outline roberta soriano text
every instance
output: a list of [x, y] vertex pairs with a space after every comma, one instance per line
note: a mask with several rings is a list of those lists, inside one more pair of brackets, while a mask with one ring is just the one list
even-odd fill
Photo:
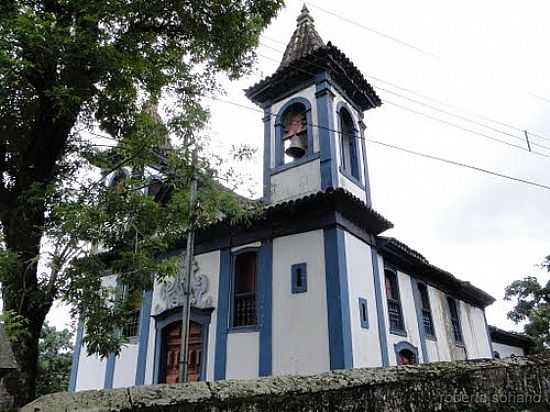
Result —
[[460, 403], [475, 404], [517, 404], [525, 405], [542, 403], [543, 399], [542, 394], [507, 392], [502, 392], [493, 394], [489, 394], [480, 392], [468, 393], [463, 391], [450, 394], [446, 394], [441, 396], [442, 403], [447, 404], [458, 404]]

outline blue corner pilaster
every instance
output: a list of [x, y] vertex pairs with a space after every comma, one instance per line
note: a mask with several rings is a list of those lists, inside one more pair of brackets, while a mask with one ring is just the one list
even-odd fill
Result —
[[491, 337], [490, 330], [486, 317], [485, 309], [483, 309], [483, 313], [486, 330], [488, 341], [491, 353], [491, 358], [494, 358], [495, 350], [494, 352], [493, 343]]
[[266, 204], [270, 203], [271, 199], [271, 125], [274, 120], [270, 110], [271, 108], [271, 104], [267, 104], [264, 107], [264, 115], [263, 119], [264, 127], [264, 146], [263, 169], [263, 199]]
[[114, 353], [110, 353], [107, 358], [106, 365], [104, 381], [104, 389], [112, 389], [113, 387], [114, 373], [115, 367], [116, 357]]
[[262, 245], [259, 252], [260, 268], [259, 284], [260, 298], [260, 317], [261, 315], [259, 338], [260, 349], [259, 358], [259, 376], [270, 376], [272, 373], [272, 285], [273, 287], [272, 278], [272, 240], [262, 241]]
[[326, 279], [327, 308], [328, 312], [329, 347], [330, 361], [330, 369], [344, 369], [353, 367], [353, 357], [351, 335], [350, 311], [346, 259], [344, 232], [342, 229], [336, 227], [324, 229], [324, 244]]
[[136, 370], [135, 383], [137, 385], [143, 385], [145, 381], [146, 362], [148, 350], [149, 333], [150, 327], [153, 290], [149, 289], [144, 291], [142, 307], [140, 312], [139, 335], [139, 340], [137, 364]]
[[336, 142], [333, 131], [333, 96], [331, 80], [327, 73], [323, 72], [316, 76], [316, 88], [317, 118], [319, 136], [320, 152], [320, 157], [321, 189], [325, 190], [330, 187], [336, 188], [338, 175], [337, 169], [336, 152]]
[[83, 336], [84, 326], [82, 321], [80, 321], [77, 328], [77, 332], [74, 346], [73, 351], [72, 362], [69, 380], [68, 391], [73, 393], [76, 389], [77, 380], [79, 363], [82, 344], [82, 340]]
[[364, 186], [366, 194], [366, 202], [369, 207], [372, 206], [371, 193], [370, 181], [368, 169], [368, 162], [366, 148], [365, 133], [366, 127], [364, 123], [360, 120], [359, 127], [360, 125], [361, 146], [363, 162], [364, 170], [363, 168]]
[[420, 293], [418, 287], [418, 281], [411, 276], [411, 284], [416, 312], [417, 324], [419, 333], [421, 348], [422, 357], [423, 363], [429, 363], [429, 357], [427, 349], [426, 334], [423, 322], [422, 307]]
[[375, 296], [377, 315], [378, 330], [380, 347], [382, 359], [382, 366], [386, 367], [389, 366], [389, 360], [387, 336], [386, 332], [387, 332], [385, 320], [383, 298], [382, 281], [379, 268], [378, 255], [376, 249], [371, 246], [371, 252], [373, 269]]
[[217, 315], [216, 338], [214, 369], [214, 380], [220, 380], [225, 379], [226, 373], [226, 362], [227, 340], [227, 336], [229, 316], [229, 301], [231, 270], [231, 256], [230, 249], [225, 249], [220, 252], [220, 268], [219, 281], [218, 302]]

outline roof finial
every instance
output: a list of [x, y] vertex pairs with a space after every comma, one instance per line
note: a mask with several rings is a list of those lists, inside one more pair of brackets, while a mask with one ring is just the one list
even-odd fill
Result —
[[301, 14], [299, 15], [297, 19], [298, 25], [300, 25], [306, 22], [310, 22], [312, 23], [315, 21], [314, 20], [309, 13], [309, 11], [305, 3], [304, 4], [301, 10]]

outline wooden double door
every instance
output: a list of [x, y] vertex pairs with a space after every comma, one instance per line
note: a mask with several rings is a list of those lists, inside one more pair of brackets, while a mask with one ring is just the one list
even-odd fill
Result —
[[[181, 336], [181, 321], [175, 321], [166, 326], [163, 331], [163, 347], [161, 359], [161, 371], [160, 382], [165, 383], [179, 383], [179, 371]], [[203, 358], [203, 345], [202, 326], [198, 323], [191, 321], [190, 323], [188, 353], [188, 362], [187, 382], [193, 382], [200, 380]]]

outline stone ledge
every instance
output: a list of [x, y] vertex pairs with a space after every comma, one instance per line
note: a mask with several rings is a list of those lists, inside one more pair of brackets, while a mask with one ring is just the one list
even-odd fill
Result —
[[58, 393], [44, 396], [24, 407], [21, 412], [141, 412], [252, 411], [367, 411], [385, 412], [474, 411], [550, 411], [550, 357], [533, 356], [528, 358], [516, 358], [500, 360], [482, 360], [455, 362], [441, 362], [415, 366], [342, 370], [311, 376], [286, 376], [263, 378], [252, 380], [235, 380], [169, 385], [152, 385], [128, 388], [72, 393]]

